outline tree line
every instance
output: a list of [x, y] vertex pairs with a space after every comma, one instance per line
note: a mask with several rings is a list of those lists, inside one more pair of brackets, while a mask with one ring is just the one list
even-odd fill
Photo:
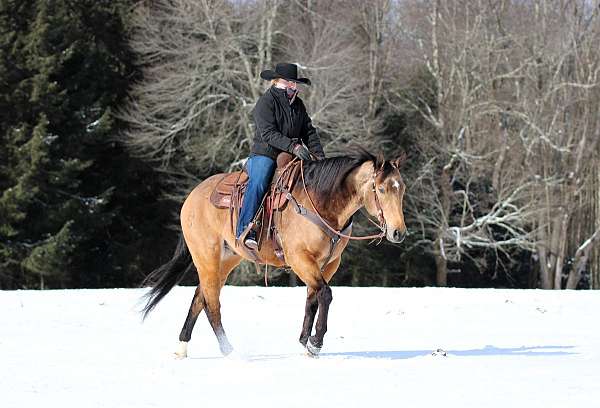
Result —
[[164, 235], [170, 206], [160, 199], [160, 184], [152, 166], [131, 154], [117, 138], [122, 125], [114, 114], [125, 99], [130, 84], [140, 78], [131, 49], [126, 42], [130, 4], [125, 1], [64, 1], [0, 0], [0, 289], [31, 288], [103, 287], [136, 285], [161, 258], [157, 255], [169, 244], [156, 238]]
[[[300, 91], [328, 155], [341, 154], [353, 142], [390, 157], [406, 151], [409, 159], [402, 171], [407, 187], [405, 210], [409, 236], [401, 246], [350, 244], [334, 282], [338, 285], [427, 285], [481, 287], [600, 288], [600, 51], [599, 3], [581, 0], [542, 1], [390, 0], [260, 0], [243, 2], [219, 0], [87, 1], [0, 0], [0, 191], [0, 288], [136, 286], [147, 272], [168, 258], [175, 243], [178, 206], [189, 189], [211, 174], [239, 169], [248, 153], [254, 130], [251, 114], [255, 102], [268, 85], [258, 73], [282, 61], [295, 62], [314, 85]], [[261, 284], [254, 268], [244, 263], [231, 277], [232, 284]], [[272, 271], [272, 284], [297, 284], [288, 270]], [[358, 235], [370, 229], [364, 219], [358, 222]]]

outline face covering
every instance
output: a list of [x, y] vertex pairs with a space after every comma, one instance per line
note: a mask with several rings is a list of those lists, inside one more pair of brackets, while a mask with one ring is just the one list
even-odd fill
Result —
[[288, 100], [293, 101], [298, 92], [298, 89], [294, 89], [287, 87], [286, 89], [286, 93]]

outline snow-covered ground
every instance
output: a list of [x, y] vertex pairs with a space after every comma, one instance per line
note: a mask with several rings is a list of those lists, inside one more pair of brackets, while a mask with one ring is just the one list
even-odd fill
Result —
[[[304, 288], [225, 287], [221, 296], [224, 327], [236, 351], [233, 357], [223, 358], [204, 314], [198, 319], [186, 361], [171, 358], [194, 291], [191, 287], [176, 287], [143, 324], [139, 314], [141, 289], [0, 292], [0, 404], [1, 408], [26, 407], [283, 407], [520, 407], [600, 407], [600, 292], [436, 289], [333, 288], [333, 299], [324, 349], [319, 360], [306, 357], [297, 341], [304, 310]], [[438, 347], [447, 351], [447, 357], [431, 355]]]

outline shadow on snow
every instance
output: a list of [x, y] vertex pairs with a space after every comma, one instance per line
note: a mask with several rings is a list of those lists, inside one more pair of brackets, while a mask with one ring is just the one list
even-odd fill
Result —
[[[466, 350], [445, 350], [449, 356], [519, 356], [552, 356], [573, 355], [578, 353], [564, 350], [570, 350], [575, 346], [534, 346], [528, 347], [524, 346], [516, 348], [504, 348], [488, 345], [483, 348]], [[430, 350], [408, 350], [406, 351], [359, 351], [326, 353], [322, 353], [320, 357], [370, 358], [373, 359], [405, 359], [429, 355], [434, 351]]]
[[[569, 350], [574, 349], [574, 346], [532, 346], [528, 347], [524, 346], [516, 348], [505, 348], [488, 345], [480, 349], [458, 350], [446, 350], [448, 356], [528, 356], [532, 357], [549, 356], [559, 356], [574, 355], [579, 354]], [[404, 351], [357, 351], [335, 352], [325, 352], [320, 354], [320, 358], [371, 359], [382, 359], [397, 360], [408, 359], [416, 357], [431, 355], [434, 350], [406, 350]], [[248, 355], [241, 358], [247, 361], [259, 361], [278, 360], [296, 357], [300, 354], [276, 354], [272, 355]], [[219, 359], [223, 357], [192, 357], [192, 359]]]

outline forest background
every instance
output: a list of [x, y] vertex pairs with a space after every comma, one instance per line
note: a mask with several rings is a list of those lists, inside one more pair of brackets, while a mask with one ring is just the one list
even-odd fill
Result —
[[[600, 9], [597, 1], [581, 0], [368, 0], [213, 0], [0, 0], [0, 289], [128, 287], [139, 285], [146, 274], [170, 258], [178, 233], [178, 210], [186, 193], [201, 180], [215, 173], [238, 169], [248, 153], [254, 132], [251, 110], [268, 85], [258, 74], [282, 61], [298, 63], [302, 76], [310, 77], [314, 85], [300, 90], [328, 156], [342, 152], [353, 143], [391, 158], [405, 151], [409, 158], [402, 172], [406, 185], [405, 212], [409, 235], [402, 245], [351, 243], [334, 280], [334, 285], [506, 287], [511, 288], [600, 288]], [[242, 264], [229, 279], [232, 284], [259, 284], [263, 281], [250, 264]], [[297, 285], [296, 277], [285, 269], [271, 272], [270, 284]], [[362, 218], [355, 233], [365, 234], [370, 228]]]

